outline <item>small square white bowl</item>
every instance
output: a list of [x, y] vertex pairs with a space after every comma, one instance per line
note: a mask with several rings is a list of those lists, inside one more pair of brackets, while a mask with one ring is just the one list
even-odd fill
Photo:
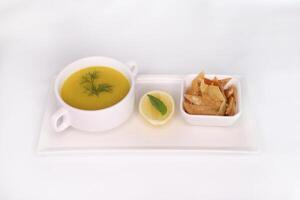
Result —
[[216, 76], [218, 79], [231, 78], [232, 78], [229, 83], [224, 87], [227, 88], [231, 85], [235, 85], [237, 89], [237, 97], [238, 95], [237, 104], [237, 113], [233, 116], [222, 116], [200, 115], [193, 115], [189, 114], [184, 110], [183, 106], [184, 96], [185, 92], [187, 89], [191, 84], [193, 80], [197, 75], [198, 74], [194, 74], [192, 75], [188, 75], [184, 77], [181, 88], [180, 110], [181, 113], [186, 122], [187, 122], [192, 125], [203, 126], [223, 126], [221, 127], [232, 126], [240, 117], [242, 112], [241, 107], [242, 109], [242, 104], [241, 85], [240, 80], [236, 77], [224, 75], [205, 75], [206, 78], [212, 79]]

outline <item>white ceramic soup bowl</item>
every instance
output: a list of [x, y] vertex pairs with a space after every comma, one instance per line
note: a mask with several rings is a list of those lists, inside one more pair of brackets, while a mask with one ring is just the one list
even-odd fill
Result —
[[193, 75], [188, 75], [184, 77], [184, 79], [182, 83], [181, 91], [180, 108], [181, 113], [186, 122], [192, 125], [201, 126], [219, 126], [224, 127], [231, 126], [240, 118], [242, 111], [242, 101], [241, 88], [241, 84], [239, 78], [225, 75], [205, 75], [206, 78], [213, 79], [215, 76], [219, 79], [229, 78], [233, 78], [229, 81], [229, 83], [224, 87], [227, 88], [231, 85], [232, 85], [236, 86], [237, 90], [237, 113], [233, 116], [221, 116], [199, 115], [193, 115], [189, 114], [184, 110], [183, 105], [184, 99], [184, 95], [187, 89], [192, 83], [193, 79], [199, 74], [191, 74]]
[[[135, 81], [135, 77], [137, 73], [137, 68], [134, 63], [130, 64], [124, 64], [118, 61], [111, 58], [105, 57], [88, 57], [76, 61], [68, 65], [60, 72], [56, 78], [54, 87], [56, 100], [60, 107], [52, 116], [51, 120], [52, 126], [56, 132], [61, 132], [69, 127], [73, 127], [82, 131], [99, 132], [109, 130], [114, 128], [122, 124], [129, 118], [133, 111], [134, 107], [135, 93], [134, 94]], [[77, 71], [91, 66], [107, 66], [115, 69], [120, 72], [127, 77], [130, 83], [130, 87], [129, 91], [125, 97], [119, 102], [107, 108], [96, 110], [82, 110], [71, 106], [64, 101], [61, 96], [61, 89], [63, 85], [65, 80], [72, 74]]]

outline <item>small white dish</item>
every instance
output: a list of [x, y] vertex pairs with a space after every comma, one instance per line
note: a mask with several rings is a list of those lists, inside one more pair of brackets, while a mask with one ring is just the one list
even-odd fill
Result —
[[189, 114], [185, 111], [183, 107], [184, 97], [185, 92], [190, 85], [191, 87], [191, 84], [193, 80], [197, 75], [198, 74], [194, 74], [192, 75], [188, 75], [184, 77], [181, 87], [181, 96], [180, 107], [180, 111], [185, 121], [192, 125], [203, 126], [217, 126], [215, 127], [221, 126], [225, 127], [227, 126], [231, 126], [240, 118], [242, 111], [242, 105], [241, 84], [239, 79], [235, 77], [224, 75], [205, 75], [206, 78], [212, 79], [216, 76], [218, 79], [231, 78], [232, 78], [229, 83], [224, 87], [227, 88], [231, 85], [235, 85], [237, 89], [238, 96], [237, 103], [237, 113], [233, 116], [221, 116], [199, 115], [193, 115]]

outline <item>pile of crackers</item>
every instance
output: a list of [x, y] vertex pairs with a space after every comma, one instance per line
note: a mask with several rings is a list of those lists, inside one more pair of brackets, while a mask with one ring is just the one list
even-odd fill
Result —
[[197, 115], [207, 115], [228, 116], [232, 116], [236, 114], [237, 110], [237, 88], [233, 85], [227, 86], [231, 79], [231, 78], [220, 79], [220, 80], [215, 77], [211, 79], [206, 78], [204, 72], [201, 72], [192, 82], [191, 86], [189, 87], [184, 95], [184, 99], [183, 106], [185, 110], [188, 114]]

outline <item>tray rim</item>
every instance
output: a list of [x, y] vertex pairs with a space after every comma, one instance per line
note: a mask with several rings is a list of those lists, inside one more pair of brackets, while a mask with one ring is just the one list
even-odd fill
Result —
[[192, 153], [203, 154], [229, 154], [236, 155], [234, 154], [241, 155], [239, 154], [253, 155], [262, 153], [262, 152], [259, 148], [247, 149], [231, 149], [219, 148], [221, 149], [213, 148], [186, 149], [172, 148], [110, 148], [102, 148], [104, 149], [98, 148], [72, 148], [62, 149], [64, 148], [51, 149], [45, 148], [47, 149], [37, 149], [36, 152], [37, 155], [52, 155], [75, 154], [110, 154], [110, 153], [117, 154], [123, 153], [134, 154], [150, 154], [154, 153], [173, 154], [188, 154]]

